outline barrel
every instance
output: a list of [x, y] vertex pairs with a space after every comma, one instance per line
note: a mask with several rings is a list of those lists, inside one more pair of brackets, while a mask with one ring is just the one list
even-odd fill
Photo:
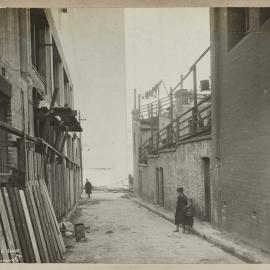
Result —
[[76, 241], [78, 241], [82, 239], [83, 238], [85, 238], [85, 231], [84, 224], [82, 223], [77, 223], [79, 224], [75, 224], [75, 235]]

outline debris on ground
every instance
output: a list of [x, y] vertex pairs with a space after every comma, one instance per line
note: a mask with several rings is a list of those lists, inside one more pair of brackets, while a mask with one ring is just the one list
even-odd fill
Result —
[[124, 199], [130, 199], [130, 198], [129, 194], [126, 194], [119, 196]]
[[73, 232], [74, 230], [74, 226], [71, 222], [65, 221], [61, 222], [59, 225], [60, 231], [68, 231]]
[[85, 232], [88, 233], [90, 233], [90, 225], [85, 225], [84, 229], [85, 227]]

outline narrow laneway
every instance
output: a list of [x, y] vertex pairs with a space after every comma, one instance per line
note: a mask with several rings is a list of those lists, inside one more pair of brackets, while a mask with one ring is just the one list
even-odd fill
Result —
[[195, 236], [172, 232], [174, 229], [174, 225], [151, 212], [141, 207], [131, 200], [123, 198], [123, 194], [115, 193], [96, 192], [91, 199], [84, 198], [79, 207], [71, 219], [72, 224], [81, 222], [91, 227], [87, 232], [87, 240], [78, 242], [72, 237], [66, 240], [69, 251], [66, 255], [65, 262], [74, 263], [242, 263], [241, 261], [211, 244]]

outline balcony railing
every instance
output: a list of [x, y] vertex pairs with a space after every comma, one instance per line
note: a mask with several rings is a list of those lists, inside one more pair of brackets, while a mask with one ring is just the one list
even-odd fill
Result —
[[211, 103], [210, 101], [211, 97], [207, 95], [207, 97], [198, 102], [197, 104], [182, 114], [165, 127], [157, 132], [142, 144], [139, 148], [139, 163], [147, 163], [147, 155], [153, 155], [158, 154], [159, 150], [174, 148], [178, 142], [201, 135], [205, 135], [210, 134], [211, 130]]
[[[159, 116], [166, 112], [170, 114], [171, 119], [174, 119], [176, 115], [173, 115], [173, 111], [176, 106], [176, 101], [175, 97], [173, 93], [177, 90], [182, 89], [185, 81], [192, 75], [193, 84], [193, 88], [192, 101], [196, 107], [196, 104], [205, 98], [205, 95], [197, 93], [197, 66], [201, 61], [210, 51], [210, 47], [208, 47], [196, 60], [190, 67], [188, 71], [175, 86], [171, 88], [169, 93], [166, 97], [159, 99], [147, 104], [141, 105], [141, 97], [140, 93], [138, 99], [139, 103], [139, 107], [138, 105], [140, 119], [150, 119], [148, 118]], [[135, 100], [136, 98], [136, 89], [135, 91]], [[135, 103], [136, 105], [136, 100]]]

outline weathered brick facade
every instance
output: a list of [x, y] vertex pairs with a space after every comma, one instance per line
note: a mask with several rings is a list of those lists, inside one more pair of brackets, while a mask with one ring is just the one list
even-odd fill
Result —
[[[72, 80], [65, 60], [58, 34], [50, 9], [17, 9], [0, 9], [0, 105], [7, 107], [0, 114], [1, 121], [20, 131], [24, 131], [33, 138], [40, 138], [54, 150], [49, 153], [38, 145], [34, 146], [35, 151], [40, 152], [46, 156], [44, 160], [48, 168], [46, 182], [49, 188], [49, 195], [57, 197], [53, 201], [58, 219], [61, 217], [76, 204], [80, 196], [82, 187], [81, 176], [81, 144], [79, 136], [76, 132], [81, 131], [74, 108]], [[27, 177], [28, 166], [19, 166], [18, 154], [16, 141], [18, 137], [0, 129], [0, 151], [7, 150], [7, 158], [0, 154], [0, 172], [6, 175], [0, 175], [0, 183], [5, 185], [8, 178], [12, 174], [12, 170], [17, 169]], [[60, 177], [63, 181], [61, 189], [66, 189], [68, 205], [60, 209], [60, 204], [56, 188], [50, 189], [52, 185], [59, 185]], [[51, 116], [47, 113], [54, 113], [58, 108], [61, 115]], [[63, 157], [61, 162], [56, 161], [56, 155]], [[55, 103], [52, 102], [54, 93], [57, 93]], [[5, 140], [1, 139], [2, 134], [8, 134]], [[32, 154], [32, 149], [25, 150]], [[49, 118], [48, 126], [44, 125]], [[59, 172], [58, 167], [63, 171]], [[33, 161], [29, 159], [29, 164]]]
[[270, 78], [269, 74], [270, 64], [270, 21], [265, 16], [269, 10], [264, 10], [264, 18], [262, 22], [262, 10], [256, 7], [243, 12], [247, 12], [249, 19], [248, 31], [231, 48], [229, 41], [232, 35], [228, 28], [232, 23], [232, 30], [240, 27], [235, 17], [230, 21], [231, 13], [237, 14], [240, 10], [221, 8], [211, 10], [211, 43], [212, 65], [212, 99], [213, 139], [212, 150], [213, 170], [212, 177], [213, 201], [213, 222], [219, 229], [236, 234], [243, 240], [264, 249], [270, 249], [270, 231], [269, 227], [270, 221], [270, 168], [269, 164], [270, 156], [270, 147], [269, 143], [270, 133], [269, 117], [270, 113]]

